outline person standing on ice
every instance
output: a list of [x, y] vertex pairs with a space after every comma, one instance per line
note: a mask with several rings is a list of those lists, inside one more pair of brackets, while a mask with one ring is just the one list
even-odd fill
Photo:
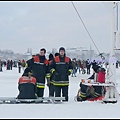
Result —
[[97, 63], [94, 59], [91, 64], [92, 66], [93, 67], [97, 65]]
[[50, 79], [49, 64], [48, 66], [49, 62], [46, 58], [45, 56], [46, 52], [46, 50], [47, 49], [43, 48], [41, 50], [40, 48], [40, 53], [36, 55], [32, 58], [27, 61], [26, 61], [28, 68], [29, 66], [32, 70], [33, 74], [35, 77], [37, 81], [37, 87], [36, 85], [37, 89], [37, 96], [39, 97], [43, 97], [44, 95], [44, 93], [46, 78], [48, 83], [50, 80]]
[[[49, 97], [54, 97], [54, 85], [52, 83], [52, 74], [50, 77], [50, 80], [47, 84], [47, 85], [49, 88]], [[51, 52], [49, 55], [49, 60], [48, 58], [49, 63], [49, 67], [51, 63], [54, 58], [53, 54]]]
[[21, 60], [19, 60], [18, 63], [18, 72], [21, 73]]
[[76, 70], [77, 72], [77, 63], [75, 57], [72, 61], [72, 67], [73, 65], [72, 73], [72, 77], [76, 77], [76, 72], [77, 74]]
[[53, 76], [53, 83], [55, 90], [55, 97], [61, 97], [61, 89], [62, 91], [62, 97], [65, 97], [65, 100], [63, 101], [68, 101], [68, 92], [69, 80], [69, 76], [72, 72], [72, 63], [70, 58], [66, 56], [65, 52], [65, 48], [64, 47], [60, 47], [59, 50], [59, 55], [55, 57], [52, 61], [50, 65], [50, 69], [51, 73]]
[[[49, 88], [49, 97], [54, 97], [55, 93], [53, 82], [53, 78], [52, 80], [53, 75], [50, 75], [50, 82], [47, 83], [47, 85]], [[54, 58], [55, 57], [59, 55], [60, 54], [56, 52], [53, 57], [53, 54], [50, 53], [49, 56], [49, 60], [48, 58], [49, 63], [49, 67], [51, 63]]]
[[77, 62], [77, 72], [78, 70], [80, 75], [81, 71], [81, 60], [79, 59], [75, 62]]
[[13, 66], [13, 62], [14, 61], [10, 60], [10, 70], [12, 70]]
[[2, 64], [3, 64], [0, 58], [0, 72], [2, 72]]
[[91, 63], [89, 59], [88, 58], [86, 62], [87, 74], [90, 74]]
[[30, 68], [26, 68], [24, 71], [23, 75], [19, 78], [18, 87], [19, 91], [19, 95], [16, 97], [19, 99], [36, 99], [36, 94], [35, 96], [36, 92], [36, 78], [32, 76], [32, 70]]

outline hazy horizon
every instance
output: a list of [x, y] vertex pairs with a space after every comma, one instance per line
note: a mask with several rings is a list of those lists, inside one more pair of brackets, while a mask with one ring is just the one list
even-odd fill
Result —
[[[94, 41], [96, 45], [97, 49], [90, 38], [78, 16], [73, 6], [71, 1], [42, 1], [44, 2], [38, 1], [27, 1], [14, 1], [16, 2], [10, 1], [5, 1], [0, 2], [0, 29], [0, 49], [3, 50], [8, 49], [13, 51], [16, 53], [23, 53], [23, 54], [28, 50], [26, 49], [31, 48], [33, 53], [35, 53], [39, 52], [40, 48], [44, 47], [47, 51], [51, 51], [53, 47], [54, 48], [58, 48], [57, 49], [62, 46], [66, 48], [73, 48], [82, 47], [86, 49], [90, 49], [90, 47], [98, 53], [97, 48], [101, 53], [102, 52], [109, 53], [110, 49], [110, 32], [111, 34], [110, 27], [110, 16], [108, 8], [107, 9], [106, 4], [107, 2], [98, 1], [92, 2], [94, 1], [87, 2], [89, 1], [73, 1], [73, 2], [77, 9], [85, 25]], [[109, 1], [108, 4], [110, 3]], [[120, 7], [119, 10], [120, 12]]]

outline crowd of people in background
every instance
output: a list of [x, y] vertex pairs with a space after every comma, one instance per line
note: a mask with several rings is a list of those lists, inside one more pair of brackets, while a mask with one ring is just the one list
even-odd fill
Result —
[[[90, 74], [90, 69], [92, 65], [96, 64], [96, 63], [100, 66], [104, 65], [104, 66], [106, 69], [109, 63], [107, 62], [102, 62], [94, 60], [86, 59], [88, 60], [82, 60], [74, 58], [72, 59], [73, 71], [71, 76], [73, 77], [77, 77], [76, 73], [78, 70], [78, 73], [85, 74]], [[24, 71], [25, 68], [27, 64], [26, 65], [26, 61], [25, 59], [19, 60], [1, 60], [0, 58], [0, 72], [1, 72], [4, 70], [1, 68], [6, 67], [6, 70], [12, 70], [13, 67], [18, 67], [18, 72], [21, 73], [21, 69]], [[53, 58], [53, 57], [58, 55], [60, 53], [55, 53], [54, 55], [51, 53], [50, 53], [48, 58], [49, 60]], [[120, 63], [118, 60], [116, 63], [116, 68], [119, 68], [120, 67]], [[33, 58], [35, 55], [32, 55]], [[36, 55], [38, 55], [37, 53]]]
[[[78, 72], [80, 74], [91, 74], [90, 71], [90, 70], [92, 67], [93, 66], [96, 64], [100, 66], [105, 68], [106, 70], [108, 67], [109, 63], [108, 62], [104, 62], [93, 60], [93, 61], [89, 59], [85, 60], [82, 60], [78, 59], [78, 60], [75, 58], [72, 59], [73, 71], [71, 76], [73, 77], [77, 77], [76, 73]], [[120, 66], [120, 62], [117, 61], [116, 64], [116, 68], [119, 68]]]
[[2, 61], [0, 58], [0, 72], [3, 72], [3, 67], [6, 67], [6, 70], [12, 70], [14, 66], [15, 67], [18, 68], [18, 72], [21, 73], [21, 68], [24, 70], [26, 66], [26, 62], [23, 58], [23, 60], [17, 60], [19, 61], [15, 60], [16, 61], [12, 60], [10, 60]]

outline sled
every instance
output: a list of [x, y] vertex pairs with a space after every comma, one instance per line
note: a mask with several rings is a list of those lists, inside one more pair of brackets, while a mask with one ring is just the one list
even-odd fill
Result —
[[109, 86], [107, 87], [111, 86], [115, 86], [115, 84], [111, 82], [112, 83], [102, 83], [96, 82], [92, 83], [82, 82], [82, 84], [90, 86], [105, 86], [105, 87]]
[[[83, 84], [91, 87], [92, 86], [101, 86], [105, 87], [106, 91], [104, 94], [106, 95], [104, 95], [99, 98], [91, 99], [86, 99], [89, 101], [102, 101], [104, 103], [117, 103], [119, 96], [119, 94], [116, 88], [116, 86], [119, 84], [115, 84], [112, 82], [102, 83], [98, 82], [94, 82], [90, 83], [91, 82], [85, 82], [85, 81], [81, 83]], [[75, 98], [76, 100], [76, 97]]]
[[0, 104], [14, 104], [27, 103], [50, 103], [55, 104], [59, 103], [57, 104], [62, 103], [63, 100], [65, 100], [65, 97], [40, 97], [36, 99], [18, 99], [14, 97], [0, 97]]

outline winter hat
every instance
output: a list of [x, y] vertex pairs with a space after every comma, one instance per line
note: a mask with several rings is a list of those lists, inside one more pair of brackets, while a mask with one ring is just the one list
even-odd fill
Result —
[[64, 47], [60, 47], [59, 49], [59, 53], [61, 50], [64, 50], [65, 53], [65, 48]]
[[54, 58], [53, 54], [50, 53], [49, 56], [49, 60], [52, 60]]

